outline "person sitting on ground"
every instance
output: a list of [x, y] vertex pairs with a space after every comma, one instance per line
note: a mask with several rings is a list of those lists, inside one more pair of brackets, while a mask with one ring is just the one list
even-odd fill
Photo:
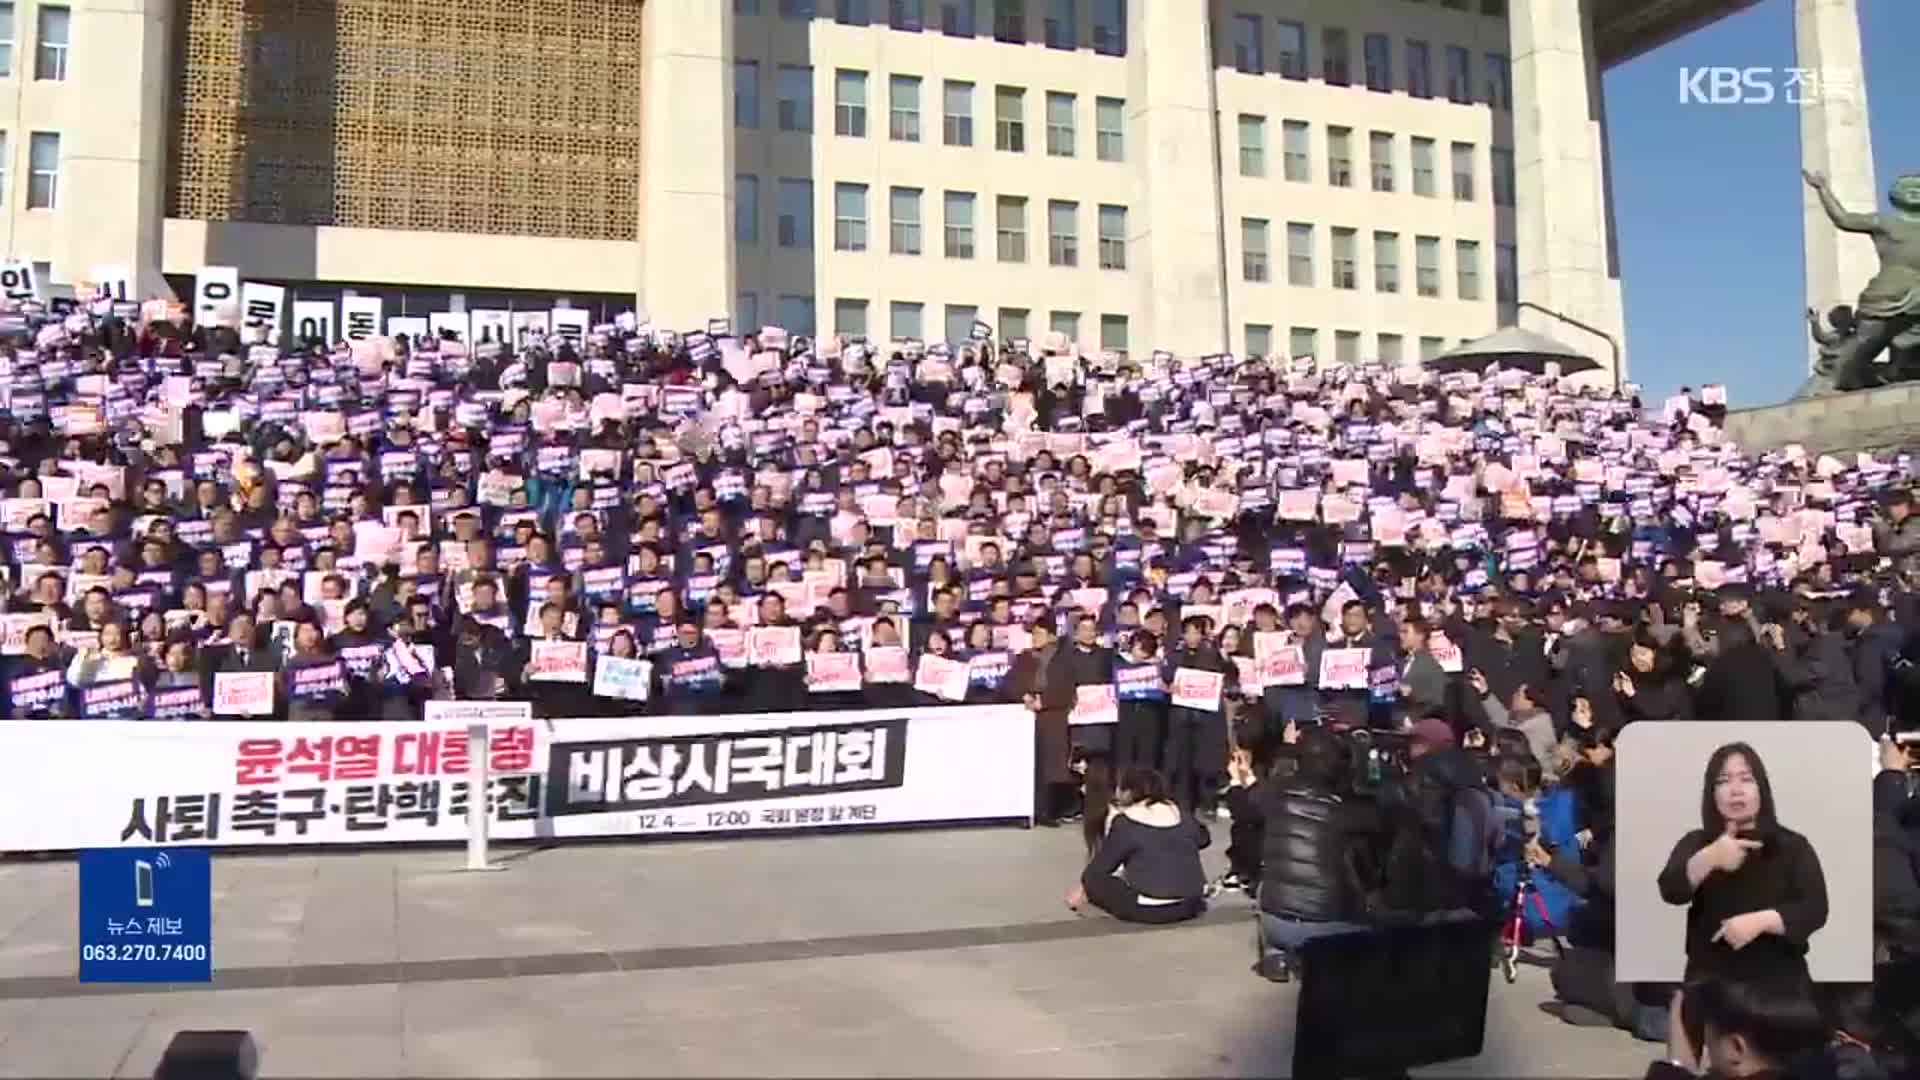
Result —
[[1184, 815], [1159, 771], [1135, 765], [1123, 772], [1116, 787], [1106, 833], [1067, 899], [1068, 906], [1077, 911], [1090, 904], [1123, 921], [1150, 924], [1170, 924], [1195, 918], [1205, 910], [1206, 880], [1198, 852], [1212, 841], [1207, 828]]

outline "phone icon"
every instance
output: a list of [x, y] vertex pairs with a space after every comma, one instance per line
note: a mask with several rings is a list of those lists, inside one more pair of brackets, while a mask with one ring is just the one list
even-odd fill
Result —
[[154, 905], [154, 877], [152, 864], [144, 860], [135, 860], [134, 865], [135, 891], [135, 903], [137, 907], [146, 908]]

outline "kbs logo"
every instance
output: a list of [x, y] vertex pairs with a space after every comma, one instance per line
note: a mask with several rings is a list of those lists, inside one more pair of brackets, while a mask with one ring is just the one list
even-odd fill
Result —
[[1777, 69], [1769, 67], [1684, 67], [1679, 69], [1679, 99], [1681, 104], [1726, 105], [1769, 105], [1781, 100], [1794, 105], [1852, 101], [1857, 98], [1858, 80], [1853, 74], [1839, 72], [1823, 72], [1807, 69]]

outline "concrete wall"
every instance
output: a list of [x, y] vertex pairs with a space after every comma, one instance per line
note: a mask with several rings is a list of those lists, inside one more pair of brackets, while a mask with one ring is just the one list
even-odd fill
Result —
[[1920, 385], [1905, 385], [1789, 402], [1780, 405], [1730, 412], [1726, 420], [1726, 433], [1745, 450], [1763, 452], [1798, 442], [1814, 452], [1881, 450], [1920, 445]]

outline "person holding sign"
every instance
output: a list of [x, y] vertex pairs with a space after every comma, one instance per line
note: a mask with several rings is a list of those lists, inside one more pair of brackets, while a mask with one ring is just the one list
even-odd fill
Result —
[[811, 647], [805, 656], [806, 666], [807, 697], [803, 706], [810, 709], [839, 710], [860, 708], [861, 703], [861, 671], [858, 653], [843, 649], [839, 632], [831, 627], [822, 627], [817, 632]]
[[547, 601], [540, 606], [538, 634], [527, 641], [519, 651], [521, 683], [525, 694], [533, 703], [536, 715], [544, 717], [579, 716], [590, 703], [590, 685], [585, 644], [564, 633], [562, 625], [566, 614], [560, 605]]
[[346, 701], [349, 689], [346, 665], [326, 647], [325, 634], [316, 622], [302, 621], [295, 626], [292, 653], [285, 659], [282, 692], [288, 703], [287, 718], [291, 721], [324, 722], [336, 719], [338, 710]]
[[1113, 741], [1113, 757], [1116, 768], [1123, 771], [1133, 765], [1159, 769], [1166, 740], [1168, 701], [1167, 672], [1159, 656], [1159, 640], [1152, 632], [1142, 629], [1132, 633], [1125, 656], [1114, 664], [1114, 682], [1119, 711]]
[[[1077, 701], [1079, 689], [1086, 686], [1108, 687], [1112, 685], [1114, 676], [1114, 658], [1112, 652], [1099, 644], [1099, 624], [1093, 616], [1082, 615], [1074, 619], [1072, 644], [1059, 648], [1053, 662], [1054, 669], [1049, 675], [1049, 685], [1061, 687], [1069, 696], [1070, 701]], [[1077, 748], [1107, 751], [1111, 734], [1104, 725], [1092, 725], [1088, 731], [1078, 732], [1069, 724], [1069, 744], [1089, 740]], [[1070, 745], [1069, 756], [1071, 761], [1073, 747]]]
[[1008, 680], [1009, 687], [1035, 716], [1035, 825], [1058, 826], [1070, 815], [1075, 779], [1071, 768], [1070, 717], [1075, 691], [1055, 685], [1055, 660], [1062, 649], [1051, 625], [1041, 620], [1030, 627], [1032, 647], [1016, 659]]
[[65, 717], [71, 713], [64, 663], [59, 659], [51, 628], [37, 622], [26, 629], [23, 640], [23, 654], [18, 657], [8, 657], [5, 662], [6, 680], [5, 709], [0, 715], [8, 719], [40, 719]]
[[1181, 806], [1196, 812], [1202, 821], [1212, 821], [1229, 750], [1229, 727], [1224, 704], [1237, 685], [1237, 669], [1207, 637], [1208, 622], [1204, 617], [1190, 616], [1182, 622], [1182, 645], [1171, 655], [1168, 665], [1173, 671], [1167, 745], [1164, 754], [1174, 798]]

